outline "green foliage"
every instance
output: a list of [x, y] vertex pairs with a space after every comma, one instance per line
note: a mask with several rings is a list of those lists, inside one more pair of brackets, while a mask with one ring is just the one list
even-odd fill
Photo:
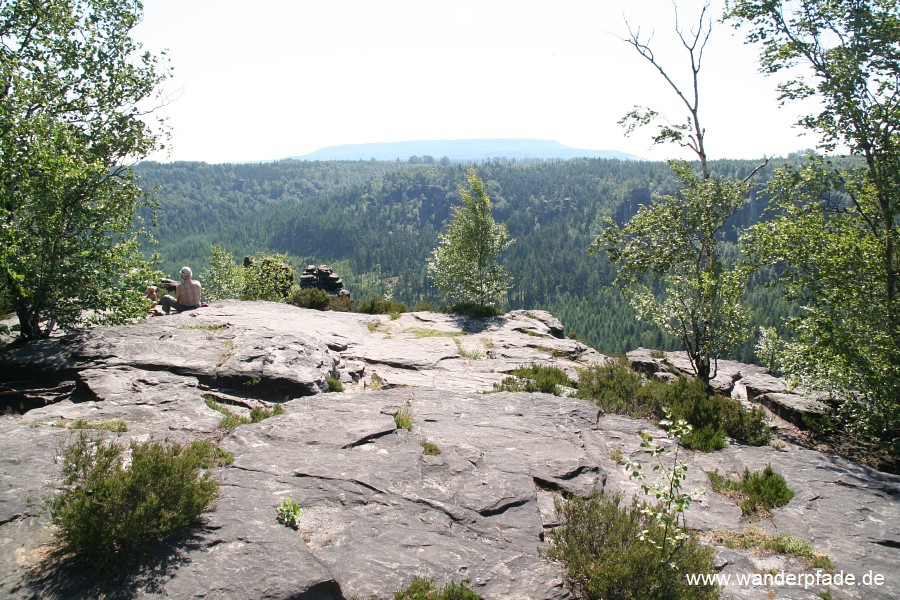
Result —
[[241, 300], [261, 300], [277, 302], [285, 302], [292, 288], [292, 284], [294, 279], [293, 270], [289, 263], [289, 257], [285, 254], [268, 254], [257, 257], [252, 257], [249, 265], [243, 266], [243, 288], [241, 296]]
[[629, 222], [620, 227], [612, 218], [605, 221], [605, 228], [592, 245], [592, 252], [605, 251], [611, 261], [620, 265], [617, 278], [640, 318], [648, 320], [679, 340], [689, 357], [697, 377], [707, 383], [714, 373], [714, 361], [737, 346], [747, 335], [748, 316], [739, 302], [746, 284], [746, 274], [740, 269], [726, 269], [719, 240], [728, 220], [743, 206], [748, 189], [747, 183], [723, 178], [701, 178], [687, 162], [671, 161], [670, 165], [683, 188], [676, 194], [656, 198], [650, 205], [641, 206]]
[[420, 445], [423, 449], [423, 453], [426, 455], [433, 456], [441, 454], [442, 450], [435, 444], [431, 442], [426, 440], [421, 440]]
[[[645, 540], [660, 551], [660, 560], [669, 562], [672, 556], [690, 537], [684, 527], [684, 513], [696, 497], [703, 493], [701, 489], [688, 493], [681, 491], [682, 483], [687, 476], [688, 464], [678, 459], [681, 440], [692, 432], [692, 427], [682, 419], [673, 420], [669, 411], [665, 409], [666, 419], [660, 421], [660, 425], [668, 428], [665, 435], [670, 444], [664, 445], [653, 440], [652, 434], [641, 432], [641, 448], [657, 461], [652, 470], [658, 477], [652, 481], [639, 462], [624, 460], [621, 464], [631, 479], [636, 480], [640, 483], [642, 493], [652, 495], [657, 502], [652, 505], [644, 505], [640, 511], [657, 527], [640, 532], [640, 539]], [[672, 457], [670, 465], [663, 461], [664, 457]]]
[[[99, 438], [92, 439], [82, 431], [61, 453], [60, 458], [64, 489], [49, 505], [52, 521], [57, 528], [57, 535], [68, 551], [75, 553], [109, 578], [122, 578], [159, 541], [173, 537], [197, 522], [208, 505], [217, 495], [218, 483], [201, 470], [212, 465], [210, 445], [198, 442], [185, 446], [155, 442], [132, 442], [129, 447]], [[125, 451], [130, 449], [131, 461], [127, 469], [125, 465]]]
[[766, 514], [772, 509], [787, 504], [794, 495], [794, 491], [789, 488], [783, 476], [777, 472], [768, 464], [762, 472], [750, 472], [746, 467], [743, 474], [739, 480], [730, 480], [720, 475], [716, 471], [708, 473], [709, 480], [714, 491], [722, 493], [732, 492], [739, 502], [744, 514], [750, 516], [762, 513]]
[[499, 384], [494, 383], [494, 391], [518, 391], [547, 393], [559, 396], [562, 392], [559, 386], [574, 387], [573, 383], [562, 369], [552, 366], [534, 364], [510, 371], [511, 377], [506, 378]]
[[819, 390], [825, 387], [844, 402], [840, 412], [846, 426], [889, 447], [896, 455], [900, 450], [900, 333], [900, 142], [895, 127], [900, 118], [900, 89], [896, 83], [900, 65], [900, 4], [895, 0], [873, 2], [801, 0], [788, 6], [760, 0], [736, 0], [725, 15], [737, 25], [748, 25], [748, 42], [759, 44], [761, 71], [770, 74], [791, 73], [779, 86], [783, 100], [803, 100], [816, 111], [800, 118], [799, 125], [821, 136], [819, 147], [828, 152], [844, 146], [859, 160], [841, 163], [811, 156], [807, 167], [781, 169], [769, 185], [772, 219], [751, 228], [745, 243], [757, 263], [776, 266], [787, 296], [803, 305], [803, 312], [788, 323], [789, 339], [781, 358], [784, 372]]
[[243, 268], [235, 262], [231, 254], [219, 245], [213, 245], [210, 249], [210, 255], [208, 259], [208, 266], [203, 273], [203, 294], [208, 301], [213, 301], [229, 299], [240, 299], [244, 288], [244, 275]]
[[358, 303], [355, 308], [355, 312], [370, 314], [382, 314], [403, 313], [408, 312], [407, 306], [403, 303], [381, 296], [374, 296], [368, 300]]
[[297, 530], [299, 526], [299, 522], [301, 511], [299, 504], [295, 503], [292, 499], [288, 498], [281, 503], [276, 509], [276, 512], [278, 521], [291, 528]]
[[778, 336], [776, 328], [772, 327], [760, 327], [758, 340], [755, 349], [755, 353], [760, 364], [768, 369], [772, 373], [777, 375], [781, 374], [780, 356], [784, 351], [784, 342]]
[[637, 403], [638, 393], [643, 385], [640, 375], [634, 371], [626, 361], [616, 359], [600, 365], [594, 365], [579, 371], [578, 388], [577, 396], [594, 402], [606, 412], [631, 415], [640, 418], [647, 416], [646, 406]]
[[281, 404], [275, 404], [272, 409], [267, 409], [257, 406], [253, 407], [250, 412], [250, 423], [258, 423], [273, 416], [284, 414], [284, 410]]
[[[756, 262], [778, 262], [782, 267], [781, 281], [789, 298], [802, 301], [806, 309], [785, 323], [790, 338], [783, 343], [776, 357], [783, 371], [800, 385], [829, 391], [843, 402], [839, 417], [850, 428], [892, 446], [900, 437], [900, 373], [896, 367], [900, 362], [899, 302], [885, 293], [887, 275], [879, 257], [883, 257], [882, 234], [869, 230], [868, 224], [874, 216], [854, 211], [851, 207], [863, 201], [858, 195], [848, 200], [845, 182], [851, 175], [836, 176], [821, 161], [812, 161], [803, 171], [782, 170], [771, 184], [773, 220], [750, 229], [745, 240], [748, 253]], [[803, 243], [802, 253], [796, 246]]]
[[451, 582], [441, 589], [432, 580], [416, 577], [407, 587], [397, 592], [394, 596], [394, 600], [482, 600], [480, 596], [469, 588], [465, 582]]
[[258, 423], [273, 416], [279, 415], [284, 413], [284, 409], [280, 404], [276, 404], [272, 409], [267, 409], [262, 407], [256, 406], [251, 409], [248, 416], [243, 416], [228, 408], [219, 402], [211, 395], [204, 395], [205, 404], [210, 408], [225, 415], [219, 423], [220, 427], [232, 429], [242, 425], [253, 423]]
[[689, 586], [684, 574], [714, 572], [714, 551], [698, 544], [694, 539], [686, 538], [672, 548], [668, 560], [661, 560], [659, 550], [644, 539], [659, 539], [662, 533], [643, 505], [634, 499], [630, 505], [622, 506], [620, 496], [594, 495], [588, 498], [573, 498], [568, 501], [557, 501], [557, 511], [564, 523], [551, 533], [552, 544], [547, 552], [549, 559], [562, 562], [564, 582], [576, 599], [613, 598], [639, 600], [694, 600], [719, 598], [718, 588]]
[[120, 433], [127, 432], [128, 428], [126, 422], [120, 419], [93, 422], [89, 422], [83, 419], [77, 419], [68, 424], [59, 425], [68, 429], [83, 429], [102, 430]]
[[344, 388], [343, 383], [338, 379], [334, 377], [330, 376], [326, 376], [326, 381], [328, 388], [330, 392], [343, 392]]
[[772, 430], [766, 422], [766, 410], [759, 406], [752, 407], [749, 411], [744, 409], [739, 401], [722, 397], [723, 409], [723, 425], [729, 436], [752, 446], [763, 446], [769, 444], [773, 436]]
[[674, 418], [685, 420], [693, 428], [681, 441], [686, 447], [703, 451], [713, 451], [725, 447], [727, 435], [753, 446], [766, 445], [773, 434], [765, 422], [765, 411], [758, 406], [747, 412], [739, 401], [719, 395], [709, 395], [702, 381], [682, 378], [670, 384], [653, 381], [643, 383], [640, 377], [622, 360], [600, 365], [595, 365], [579, 372], [578, 397], [593, 401], [605, 411], [640, 418], [659, 419], [667, 408]]
[[798, 538], [784, 534], [776, 536], [756, 526], [749, 526], [741, 531], [713, 531], [710, 537], [714, 544], [732, 548], [759, 550], [767, 551], [794, 556], [806, 560], [810, 568], [831, 570], [833, 565], [828, 557], [822, 553], [816, 552], [809, 540]]
[[477, 318], [488, 318], [502, 315], [504, 312], [497, 307], [489, 305], [482, 305], [472, 302], [457, 302], [446, 309], [447, 313]]
[[327, 292], [318, 288], [302, 288], [294, 286], [288, 296], [288, 304], [292, 304], [301, 308], [311, 308], [315, 310], [327, 310], [331, 303], [331, 299]]
[[467, 175], [469, 189], [460, 188], [462, 206], [454, 206], [452, 210], [453, 216], [447, 227], [447, 233], [440, 236], [440, 244], [433, 252], [428, 265], [428, 271], [438, 289], [452, 302], [474, 303], [481, 307], [496, 305], [504, 301], [510, 284], [510, 275], [499, 263], [500, 254], [513, 243], [505, 226], [495, 222], [492, 213], [492, 203], [485, 190], [484, 184], [473, 167]]
[[0, 242], [0, 293], [17, 314], [23, 338], [47, 337], [56, 325], [68, 328], [92, 320], [114, 324], [145, 315], [144, 286], [157, 275], [140, 254], [139, 242], [145, 237], [136, 211], [148, 203], [127, 165], [155, 150], [159, 142], [140, 106], [146, 106], [167, 74], [155, 57], [130, 38], [130, 30], [140, 21], [142, 9], [139, 1], [93, 0], [39, 4], [26, 0], [12, 0], [0, 6], [0, 80], [4, 81], [0, 102]]
[[394, 416], [395, 427], [405, 429], [411, 431], [413, 427], [412, 416], [408, 409], [400, 409]]
[[243, 300], [263, 300], [279, 302], [286, 302], [292, 293], [293, 270], [289, 265], [289, 257], [285, 254], [268, 254], [250, 258], [250, 265], [238, 265], [230, 253], [218, 245], [212, 245], [207, 268], [203, 273], [204, 281], [204, 294], [208, 300], [238, 299]]

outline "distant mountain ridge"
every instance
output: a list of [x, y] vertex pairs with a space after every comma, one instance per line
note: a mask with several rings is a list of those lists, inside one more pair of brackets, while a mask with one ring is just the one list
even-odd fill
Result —
[[371, 159], [392, 161], [397, 160], [405, 161], [413, 157], [429, 156], [439, 160], [445, 157], [453, 161], [476, 161], [494, 158], [502, 158], [522, 160], [532, 159], [543, 160], [581, 158], [603, 158], [625, 160], [634, 160], [638, 158], [618, 151], [581, 149], [566, 146], [555, 141], [534, 139], [466, 139], [462, 140], [431, 140], [359, 144], [332, 146], [320, 149], [306, 155], [290, 157], [299, 160], [367, 160]]

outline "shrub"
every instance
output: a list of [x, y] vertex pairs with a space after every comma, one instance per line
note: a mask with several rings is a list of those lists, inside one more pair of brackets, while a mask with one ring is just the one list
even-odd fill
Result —
[[516, 377], [508, 377], [498, 384], [494, 384], [494, 391], [523, 391], [533, 393], [538, 392], [549, 393], [557, 396], [561, 394], [560, 386], [573, 386], [572, 382], [564, 371], [557, 367], [532, 364], [531, 366], [517, 369], [509, 372]]
[[703, 451], [713, 451], [725, 447], [728, 435], [752, 445], [765, 445], [770, 441], [772, 433], [765, 421], [765, 411], [759, 407], [747, 412], [738, 401], [719, 395], [708, 396], [705, 384], [697, 379], [681, 378], [670, 384], [654, 381], [643, 384], [641, 378], [624, 361], [617, 361], [579, 371], [578, 397], [591, 400], [607, 412], [627, 415], [638, 418], [650, 418], [657, 421], [662, 417], [665, 408], [670, 408], [673, 419], [685, 419], [694, 429], [681, 441], [686, 447]]
[[738, 501], [745, 515], [751, 516], [760, 513], [768, 513], [771, 509], [787, 504], [793, 497], [795, 493], [788, 486], [786, 480], [768, 464], [762, 472], [751, 472], [745, 468], [744, 473], [739, 480], [730, 480], [714, 471], [707, 474], [714, 491], [727, 495]]
[[726, 431], [730, 437], [740, 440], [751, 446], [764, 446], [772, 440], [772, 429], [767, 425], [765, 410], [761, 407], [757, 406], [748, 411], [744, 409], [739, 401], [732, 399], [725, 399], [724, 406], [723, 422]]
[[692, 430], [682, 438], [682, 442], [685, 447], [705, 452], [710, 452], [726, 447], [727, 437], [723, 424], [723, 403], [726, 399], [718, 395], [708, 396], [704, 390], [698, 394], [695, 389], [700, 386], [690, 386], [691, 392], [682, 397], [680, 406], [673, 411], [676, 415], [679, 411], [685, 420], [693, 426]]
[[290, 293], [293, 280], [293, 270], [288, 263], [289, 259], [285, 254], [264, 255], [250, 258], [243, 266], [236, 264], [230, 252], [215, 244], [211, 249], [211, 254], [208, 260], [208, 267], [203, 273], [204, 287], [204, 297], [208, 300], [237, 299], [246, 300], [263, 300], [283, 302]]
[[339, 312], [351, 312], [352, 302], [350, 295], [339, 295], [337, 296], [330, 296], [328, 310]]
[[617, 359], [612, 362], [593, 366], [579, 371], [578, 394], [579, 398], [591, 400], [606, 412], [631, 415], [640, 418], [646, 416], [646, 410], [636, 403], [637, 394], [643, 384], [640, 375], [630, 368], [627, 362]]
[[374, 296], [367, 301], [363, 301], [358, 304], [356, 308], [356, 312], [368, 314], [383, 314], [388, 315], [392, 313], [403, 313], [408, 312], [407, 306], [403, 303], [395, 301], [391, 299], [380, 296]]
[[49, 503], [51, 519], [57, 529], [57, 535], [67, 550], [75, 553], [111, 579], [121, 578], [159, 541], [175, 536], [198, 521], [201, 514], [217, 495], [218, 483], [201, 469], [213, 466], [215, 453], [210, 445], [198, 442], [185, 446], [150, 441], [130, 443], [131, 463], [127, 470], [124, 465], [126, 446], [89, 437], [85, 431], [81, 433], [60, 455], [64, 491]]
[[434, 302], [430, 301], [421, 301], [412, 307], [412, 312], [439, 312], [439, 308]]
[[452, 582], [440, 589], [432, 580], [416, 577], [406, 588], [399, 591], [394, 595], [394, 600], [482, 600], [480, 596], [466, 586], [465, 582], [458, 583]]
[[241, 300], [263, 300], [283, 303], [291, 292], [294, 279], [293, 269], [289, 264], [289, 257], [285, 254], [273, 254], [253, 257], [244, 263], [243, 270], [243, 286], [241, 294]]
[[298, 307], [323, 311], [329, 308], [330, 304], [330, 296], [323, 290], [316, 288], [302, 288], [294, 286], [291, 290], [288, 296], [287, 302]]
[[577, 599], [612, 598], [627, 600], [690, 600], [719, 598], [718, 589], [712, 586], [689, 586], [684, 575], [690, 573], [712, 573], [714, 568], [714, 550], [702, 546], [694, 539], [688, 538], [675, 548], [669, 561], [662, 559], [661, 550], [643, 539], [648, 535], [661, 539], [662, 534], [655, 530], [659, 527], [645, 512], [647, 507], [633, 499], [630, 505], [621, 506], [621, 495], [600, 495], [557, 502], [557, 510], [564, 524], [551, 533], [553, 544], [547, 552], [548, 558], [562, 563], [564, 582]]
[[475, 303], [460, 302], [448, 307], [445, 312], [450, 314], [454, 314], [477, 318], [487, 318], [502, 315], [503, 311], [493, 306], [487, 305], [482, 305]]
[[326, 376], [326, 381], [330, 392], [343, 392], [344, 388], [343, 383], [338, 379], [334, 377], [330, 376]]

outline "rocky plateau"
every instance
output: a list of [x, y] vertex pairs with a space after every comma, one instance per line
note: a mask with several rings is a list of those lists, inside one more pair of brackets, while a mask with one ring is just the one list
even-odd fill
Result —
[[[388, 598], [417, 575], [444, 582], [465, 580], [486, 599], [568, 599], [559, 565], [544, 558], [550, 532], [558, 523], [554, 499], [597, 492], [641, 493], [618, 466], [616, 456], [650, 461], [640, 447], [640, 430], [664, 439], [664, 433], [647, 421], [603, 413], [591, 402], [570, 397], [520, 392], [487, 393], [513, 369], [534, 364], [555, 365], [577, 380], [578, 370], [609, 359], [581, 343], [564, 337], [562, 324], [546, 311], [516, 311], [485, 321], [432, 313], [404, 313], [399, 318], [301, 309], [283, 304], [231, 301], [132, 325], [86, 329], [0, 350], [0, 397], [7, 412], [0, 419], [0, 598], [234, 598], [311, 599]], [[715, 385], [746, 403], [762, 402], [781, 435], [773, 446], [751, 447], [735, 442], [715, 453], [688, 452], [688, 487], [707, 490], [685, 515], [689, 526], [701, 532], [741, 530], [749, 525], [804, 538], [832, 560], [836, 572], [883, 576], [882, 584], [827, 587], [733, 585], [723, 589], [723, 598], [815, 600], [828, 590], [836, 598], [886, 600], [900, 597], [900, 478], [791, 442], [796, 414], [823, 409], [817, 397], [798, 395], [758, 366], [722, 363]], [[61, 488], [59, 466], [53, 459], [74, 433], [64, 426], [78, 419], [94, 422], [121, 418], [128, 432], [96, 434], [125, 439], [211, 440], [236, 457], [232, 465], [214, 470], [222, 486], [202, 525], [152, 555], [131, 579], [115, 585], [96, 579], [58, 551], [45, 505]], [[735, 503], [709, 489], [707, 471], [733, 476], [771, 464], [797, 494], [768, 518], [748, 523]], [[716, 546], [718, 569], [725, 574], [805, 571], [796, 558]], [[208, 396], [238, 411], [281, 403], [285, 414], [232, 429], [220, 428], [221, 414], [205, 404]], [[628, 356], [647, 375], [665, 378], [686, 368], [683, 355], [640, 350]], [[275, 508], [288, 497], [301, 505], [300, 525], [296, 531], [277, 522]], [[398, 429], [393, 416], [403, 408], [412, 415], [413, 429]], [[331, 392], [326, 377], [341, 380], [344, 392]], [[442, 453], [425, 455], [422, 441], [434, 443]]]

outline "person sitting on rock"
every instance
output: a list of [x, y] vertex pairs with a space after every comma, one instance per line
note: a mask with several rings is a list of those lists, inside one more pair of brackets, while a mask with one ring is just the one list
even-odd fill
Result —
[[201, 303], [201, 286], [199, 282], [192, 279], [192, 272], [189, 267], [185, 266], [180, 269], [181, 282], [177, 284], [175, 291], [177, 296], [165, 295], [161, 300], [163, 311], [168, 315], [173, 307], [177, 312], [197, 309]]
[[157, 294], [158, 290], [158, 287], [154, 285], [149, 285], [145, 293], [144, 297], [149, 300], [155, 305], [158, 300]]

